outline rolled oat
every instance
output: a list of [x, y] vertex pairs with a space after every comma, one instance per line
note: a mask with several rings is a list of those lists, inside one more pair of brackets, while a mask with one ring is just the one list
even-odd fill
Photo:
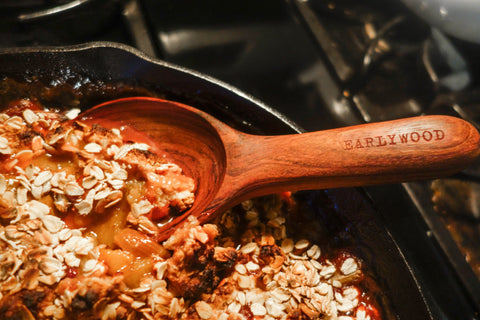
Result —
[[[289, 232], [288, 219], [277, 196], [265, 201], [254, 199], [243, 202], [236, 211], [228, 211], [212, 224], [200, 226], [193, 217], [161, 245], [152, 239], [157, 229], [153, 216], [164, 215], [165, 207], [158, 204], [177, 203], [179, 208], [187, 208], [193, 201], [192, 185], [184, 191], [148, 187], [149, 183], [171, 170], [176, 173], [180, 168], [168, 163], [155, 163], [149, 156], [148, 146], [142, 143], [123, 143], [120, 130], [106, 130], [76, 122], [67, 126], [61, 116], [48, 111], [25, 109], [19, 114], [0, 114], [0, 152], [3, 158], [3, 170], [0, 175], [0, 216], [5, 222], [0, 227], [0, 312], [10, 312], [17, 306], [37, 319], [218, 319], [223, 320], [262, 319], [299, 319], [378, 320], [375, 307], [361, 300], [365, 294], [356, 282], [362, 275], [362, 261], [351, 254], [333, 261], [324, 255], [321, 245]], [[62, 165], [48, 163], [48, 157], [69, 155], [72, 159]], [[28, 310], [24, 299], [38, 299], [37, 307]], [[78, 110], [65, 118], [73, 119]], [[247, 222], [239, 227], [238, 218]], [[31, 138], [21, 142], [19, 136]]]

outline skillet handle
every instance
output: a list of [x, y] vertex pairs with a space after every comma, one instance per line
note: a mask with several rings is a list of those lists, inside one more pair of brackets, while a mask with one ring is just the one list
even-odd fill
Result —
[[480, 136], [478, 132], [470, 123], [458, 118], [447, 116], [421, 116], [412, 118], [374, 123], [310, 133], [282, 136], [267, 136], [263, 137], [247, 135], [241, 138], [242, 143], [237, 145], [235, 152], [231, 153], [235, 159], [229, 159], [230, 167], [227, 172], [225, 183], [234, 182], [245, 198], [273, 192], [326, 188], [345, 187], [403, 182], [415, 180], [430, 179], [448, 175], [461, 170], [479, 156]]

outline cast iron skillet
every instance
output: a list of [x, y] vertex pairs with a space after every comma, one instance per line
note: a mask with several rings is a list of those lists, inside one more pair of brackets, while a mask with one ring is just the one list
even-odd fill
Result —
[[[90, 107], [113, 98], [136, 95], [153, 95], [186, 103], [209, 113], [237, 129], [256, 134], [283, 134], [301, 132], [300, 128], [279, 113], [237, 89], [201, 74], [156, 60], [151, 59], [134, 49], [121, 44], [98, 42], [71, 47], [57, 48], [25, 48], [7, 49], [0, 52], [0, 77], [7, 77], [26, 84], [21, 86], [14, 86], [9, 82], [2, 81], [0, 87], [0, 106], [13, 98], [36, 97], [44, 104], [51, 107], [62, 105]], [[384, 309], [384, 319], [434, 319], [424, 297], [422, 290], [401, 251], [386, 229], [370, 201], [361, 189], [347, 189], [303, 192], [298, 195], [308, 207], [309, 214], [320, 220], [325, 230], [335, 233], [338, 243], [353, 241], [359, 255], [365, 260], [380, 289], [375, 295]], [[322, 207], [326, 200], [329, 204], [329, 211]], [[297, 228], [308, 227], [297, 221]]]

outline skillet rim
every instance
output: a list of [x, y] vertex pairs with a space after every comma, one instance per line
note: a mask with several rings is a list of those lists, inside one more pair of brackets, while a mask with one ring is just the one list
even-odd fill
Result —
[[[213, 85], [234, 95], [254, 106], [261, 109], [270, 115], [276, 118], [292, 130], [298, 133], [304, 133], [304, 129], [275, 109], [265, 104], [251, 95], [229, 84], [215, 78], [188, 68], [184, 67], [155, 58], [151, 57], [132, 47], [124, 44], [105, 41], [96, 41], [68, 46], [50, 46], [5, 48], [0, 50], [0, 57], [4, 55], [46, 53], [60, 53], [79, 52], [107, 48], [120, 50], [121, 52], [131, 54], [143, 61], [185, 74], [206, 82], [209, 85]], [[405, 254], [387, 227], [382, 222], [381, 217], [377, 217], [380, 225], [386, 236], [393, 246], [395, 253], [402, 262], [410, 279], [413, 283], [421, 302], [424, 313], [428, 315], [429, 319], [433, 319], [431, 307], [427, 301], [424, 289], [421, 285], [411, 264], [408, 260]], [[365, 190], [364, 188], [349, 188], [360, 195], [363, 199], [367, 201], [372, 211], [377, 211], [372, 199]], [[400, 316], [395, 312], [395, 319]], [[394, 306], [394, 312], [398, 308], [398, 306]], [[386, 289], [392, 290], [391, 287]]]

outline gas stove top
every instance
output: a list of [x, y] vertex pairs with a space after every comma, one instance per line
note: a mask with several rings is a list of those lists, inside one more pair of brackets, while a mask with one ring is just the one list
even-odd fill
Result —
[[[136, 47], [148, 55], [203, 72], [233, 85], [280, 111], [306, 130], [310, 131], [425, 114], [448, 114], [461, 117], [479, 126], [480, 109], [476, 103], [480, 97], [478, 54], [480, 46], [452, 38], [431, 27], [415, 16], [398, 1], [368, 0], [364, 1], [346, 0], [317, 1], [309, 0], [248, 0], [225, 3], [221, 1], [107, 0], [21, 0], [0, 2], [0, 47], [69, 45], [93, 41], [115, 41]], [[480, 199], [480, 168], [477, 163], [457, 176], [441, 180], [366, 188], [395, 238], [404, 249], [436, 319], [477, 319], [480, 308]]]

